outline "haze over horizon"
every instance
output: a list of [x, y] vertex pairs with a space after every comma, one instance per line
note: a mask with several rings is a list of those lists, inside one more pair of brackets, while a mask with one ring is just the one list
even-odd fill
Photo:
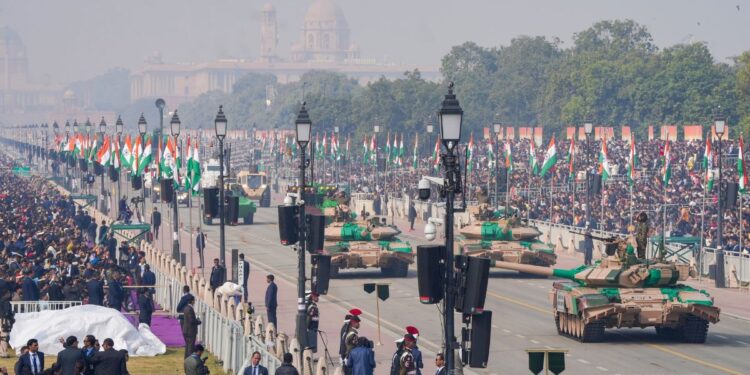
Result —
[[[279, 26], [279, 55], [288, 59], [290, 46], [297, 41], [307, 8], [314, 1], [216, 0], [209, 2], [198, 0], [132, 0], [125, 2], [85, 0], [42, 0], [28, 1], [0, 0], [2, 24], [16, 30], [27, 47], [32, 81], [67, 83], [94, 77], [116, 67], [135, 69], [143, 65], [144, 59], [158, 51], [167, 63], [197, 63], [214, 61], [221, 58], [255, 59], [259, 55], [261, 7], [268, 2], [276, 6]], [[737, 0], [730, 2], [688, 1], [655, 1], [605, 2], [593, 0], [559, 1], [546, 0], [520, 1], [467, 0], [459, 3], [442, 0], [381, 1], [334, 0], [342, 9], [351, 30], [351, 40], [360, 46], [363, 58], [374, 58], [380, 61], [439, 67], [441, 58], [454, 46], [470, 40], [488, 48], [505, 45], [519, 35], [544, 36], [551, 40], [559, 37], [563, 47], [570, 47], [574, 34], [601, 20], [631, 19], [647, 27], [659, 48], [690, 42], [705, 42], [718, 62], [732, 63], [730, 58], [750, 49], [750, 0]]]

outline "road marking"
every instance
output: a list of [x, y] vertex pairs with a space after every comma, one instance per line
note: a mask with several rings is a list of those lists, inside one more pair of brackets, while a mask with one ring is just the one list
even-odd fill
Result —
[[532, 343], [536, 344], [540, 344], [540, 342], [536, 340], [532, 340], [534, 339], [530, 340]]
[[511, 331], [507, 329], [502, 329], [503, 332], [507, 333], [511, 333]]
[[590, 364], [590, 362], [586, 360], [582, 359], [577, 359], [578, 362], [585, 364]]
[[652, 344], [646, 344], [650, 347], [661, 351], [701, 365], [725, 372], [725, 373], [735, 375], [741, 375], [741, 373], [735, 370], [731, 369], [712, 363], [701, 360], [688, 355], [668, 348], [662, 345]]
[[525, 338], [525, 336], [520, 334], [515, 334], [516, 337], [521, 338]]
[[747, 343], [743, 341], [737, 340], [735, 341], [738, 343], [744, 345], [750, 345], [750, 344]]
[[492, 327], [493, 328], [498, 329], [499, 327], [498, 326], [493, 324]]
[[[698, 364], [734, 375], [740, 375], [741, 373], [735, 370], [724, 367], [720, 365], [705, 361], [680, 352], [668, 348], [662, 345], [652, 344], [645, 344], [650, 347], [672, 355]], [[487, 291], [487, 294], [497, 299], [509, 302], [536, 311], [547, 314], [552, 314], [552, 311], [545, 309], [505, 296], [500, 295], [496, 293]]]
[[722, 335], [716, 334], [717, 335], [713, 335], [715, 336], [722, 339], [727, 339], [727, 337]]
[[595, 368], [601, 371], [607, 372], [610, 371], [606, 368], [599, 366], [598, 366]]

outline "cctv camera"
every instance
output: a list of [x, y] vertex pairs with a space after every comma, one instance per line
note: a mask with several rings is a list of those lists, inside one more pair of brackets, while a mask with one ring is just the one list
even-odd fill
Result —
[[434, 224], [430, 222], [429, 222], [425, 225], [424, 230], [425, 238], [429, 241], [431, 241], [435, 239], [436, 235], [436, 228]]
[[419, 199], [424, 201], [430, 198], [430, 181], [424, 178], [419, 181], [418, 186], [419, 195]]

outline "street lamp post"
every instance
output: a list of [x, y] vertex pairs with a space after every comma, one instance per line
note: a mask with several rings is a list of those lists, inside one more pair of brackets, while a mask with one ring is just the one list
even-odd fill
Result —
[[723, 207], [726, 202], [723, 202], [724, 184], [722, 177], [722, 140], [726, 124], [725, 119], [718, 108], [714, 117], [714, 130], [718, 138], [719, 182], [718, 207], [717, 237], [716, 256], [715, 287], [722, 288], [726, 287], [725, 278], [725, 261], [722, 237], [723, 237]]
[[[104, 178], [105, 172], [103, 167], [100, 163], [101, 172], [100, 177], [100, 194], [102, 199], [100, 207], [101, 211], [106, 213], [106, 191], [104, 185]], [[104, 141], [106, 129], [106, 123], [103, 116], [99, 125], [100, 142], [103, 147], [104, 145]], [[99, 163], [98, 159], [96, 162]]]
[[586, 173], [586, 208], [585, 212], [586, 218], [586, 229], [589, 230], [591, 229], [591, 212], [592, 190], [592, 185], [593, 179], [591, 171], [590, 160], [590, 138], [593, 131], [593, 123], [589, 121], [585, 121], [584, 125], [584, 129], [586, 138], [586, 157], [587, 161], [586, 166], [587, 166]]
[[[336, 168], [334, 168], [334, 172], [336, 175], [336, 184], [340, 183], [339, 182], [339, 176], [340, 172], [339, 165], [339, 159], [338, 155], [340, 152], [337, 147], [337, 155], [334, 155]], [[339, 140], [339, 130], [340, 130], [339, 126], [334, 126], [335, 142], [337, 142], [337, 146], [338, 146]]]
[[[115, 152], [119, 152], [121, 137], [123, 130], [124, 125], [122, 120], [120, 116], [118, 116], [115, 127], [116, 132], [117, 136], [117, 147], [115, 147]], [[118, 219], [120, 214], [119, 210], [119, 206], [118, 202], [121, 194], [121, 187], [120, 183], [121, 171], [120, 169], [116, 169], [117, 177], [117, 191], [116, 198], [118, 198], [114, 200], [115, 205], [118, 207], [116, 212]], [[115, 155], [116, 160], [119, 160], [120, 155]], [[118, 165], [119, 168], [119, 162]]]
[[223, 111], [223, 106], [220, 106], [217, 114], [215, 118], [215, 134], [219, 144], [219, 157], [220, 161], [219, 176], [219, 204], [220, 226], [220, 263], [225, 266], [225, 206], [224, 197], [225, 193], [224, 178], [224, 149], [223, 142], [227, 133], [227, 119]]
[[312, 123], [305, 106], [305, 102], [303, 102], [295, 121], [295, 127], [297, 143], [300, 149], [300, 181], [297, 192], [298, 194], [297, 200], [299, 208], [299, 220], [298, 224], [299, 228], [298, 241], [298, 301], [296, 320], [296, 334], [301, 348], [307, 347], [306, 338], [306, 326], [305, 283], [306, 279], [305, 272], [306, 230], [306, 220], [304, 194], [306, 181], [305, 180], [305, 172], [307, 165], [305, 157], [306, 147], [310, 140], [311, 129]]
[[[497, 209], [498, 203], [498, 187], [499, 179], [498, 181], [499, 173], [498, 164], [499, 154], [498, 141], [500, 132], [502, 128], [500, 121], [496, 118], [493, 124], [494, 138], [493, 142], [494, 162], [495, 189], [494, 192], [494, 209]], [[505, 207], [506, 213], [509, 207]]]
[[[155, 105], [159, 112], [159, 128], [158, 135], [156, 145], [160, 145], [163, 139], [163, 135], [164, 109], [166, 104], [163, 98], [159, 98], [155, 101]], [[161, 161], [162, 156], [162, 151], [161, 147], [157, 147], [156, 158], [156, 162], [158, 166]], [[157, 180], [161, 180], [161, 176], [157, 176]], [[154, 186], [152, 181], [152, 192], [153, 194]]]
[[[379, 175], [379, 171], [378, 146], [378, 134], [380, 130], [380, 125], [375, 124], [373, 129], [374, 131], [374, 135], [376, 140], [374, 150], [370, 150], [373, 152], [375, 162], [374, 165], [375, 183], [374, 190], [377, 194], [378, 190]], [[376, 122], [378, 121], [376, 118]], [[380, 199], [380, 197], [377, 198]]]
[[[180, 262], [179, 226], [178, 215], [177, 191], [176, 187], [173, 191], [173, 198], [172, 202], [173, 212], [173, 238], [172, 257], [176, 262]], [[171, 132], [176, 146], [180, 132], [181, 123], [176, 110], [175, 110], [170, 123]], [[175, 169], [174, 174], [175, 182], [179, 182], [179, 169], [176, 162], [178, 155], [173, 155]]]
[[[142, 112], [138, 122], [138, 127], [142, 146], [145, 150], [145, 135], [147, 131], [147, 123]], [[142, 193], [141, 212], [141, 223], [145, 222], [145, 178], [141, 177], [141, 195]], [[136, 164], [135, 169], [137, 172], [140, 168]], [[152, 180], [152, 188], [154, 182]], [[141, 162], [137, 159], [136, 157], [136, 161]], [[137, 152], [139, 150], [134, 150]]]
[[451, 82], [438, 114], [441, 138], [446, 151], [442, 158], [446, 181], [443, 187], [446, 199], [445, 230], [445, 246], [446, 250], [445, 283], [444, 313], [445, 329], [444, 334], [446, 366], [449, 374], [453, 375], [455, 368], [455, 360], [454, 351], [455, 347], [454, 322], [455, 292], [456, 287], [454, 279], [454, 259], [453, 246], [454, 207], [455, 195], [462, 193], [460, 170], [457, 161], [457, 156], [454, 151], [460, 140], [463, 112], [453, 90], [454, 84]]

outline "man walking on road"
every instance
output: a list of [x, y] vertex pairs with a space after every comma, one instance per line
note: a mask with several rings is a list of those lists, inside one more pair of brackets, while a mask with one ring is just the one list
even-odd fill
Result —
[[199, 268], [204, 268], [204, 252], [206, 241], [206, 235], [202, 232], [199, 226], [196, 230], [196, 248], [199, 255], [199, 260], [200, 264]]
[[268, 322], [273, 323], [278, 333], [278, 328], [276, 316], [277, 302], [277, 286], [274, 281], [274, 275], [270, 273], [267, 277], [267, 281], [268, 285], [265, 296], [265, 302], [267, 313]]
[[214, 261], [214, 265], [211, 271], [210, 278], [210, 286], [212, 290], [215, 290], [219, 287], [223, 285], [226, 280], [226, 272], [223, 266], [219, 263], [219, 259], [215, 257]]
[[154, 239], [158, 240], [159, 234], [159, 230], [161, 223], [161, 213], [159, 212], [157, 207], [153, 207], [153, 212], [151, 216], [151, 222], [153, 227]]

